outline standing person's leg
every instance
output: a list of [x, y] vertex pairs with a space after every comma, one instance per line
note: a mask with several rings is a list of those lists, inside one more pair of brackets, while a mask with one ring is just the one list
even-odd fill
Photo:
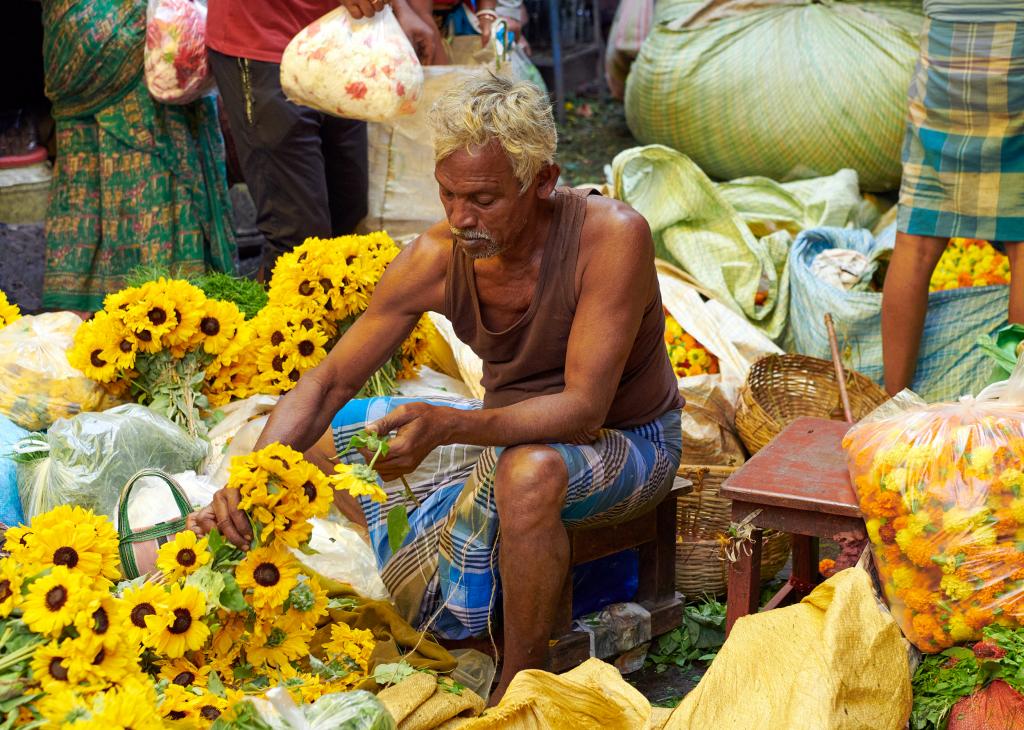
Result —
[[1010, 265], [1010, 271], [1009, 322], [1024, 324], [1024, 242], [1006, 243], [1006, 250]]
[[930, 279], [949, 239], [897, 233], [895, 246], [885, 279], [883, 294], [881, 319], [885, 386], [890, 395], [894, 395], [910, 385], [914, 376], [927, 309]]
[[331, 117], [326, 117], [321, 128], [321, 133], [332, 234], [336, 236], [353, 233], [361, 220], [366, 216], [368, 209], [368, 147], [367, 126], [365, 122]]
[[259, 228], [269, 243], [264, 255], [264, 268], [268, 270], [278, 255], [295, 247], [311, 236], [329, 237], [332, 231], [321, 137], [322, 114], [286, 100], [280, 85], [279, 65], [228, 56], [209, 50], [210, 63], [221, 94], [244, 177], [257, 208]]

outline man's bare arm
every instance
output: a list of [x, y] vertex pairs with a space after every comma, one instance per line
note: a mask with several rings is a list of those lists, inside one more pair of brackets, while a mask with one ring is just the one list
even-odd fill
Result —
[[305, 452], [323, 435], [335, 413], [356, 395], [373, 373], [383, 365], [412, 330], [424, 312], [438, 307], [442, 304], [445, 260], [435, 242], [419, 240], [413, 243], [392, 262], [376, 288], [367, 309], [346, 333], [319, 366], [304, 374], [294, 389], [279, 401], [256, 445], [257, 449], [275, 441]]

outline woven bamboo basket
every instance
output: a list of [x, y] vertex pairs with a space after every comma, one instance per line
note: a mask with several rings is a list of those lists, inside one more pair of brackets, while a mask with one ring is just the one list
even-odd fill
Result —
[[[843, 420], [844, 416], [833, 364], [829, 361], [801, 355], [768, 355], [755, 362], [742, 389], [736, 415], [736, 428], [748, 452], [753, 455], [769, 443], [787, 425], [798, 418], [807, 416]], [[846, 370], [847, 389], [851, 408], [855, 420], [859, 420], [888, 399], [884, 390], [870, 379], [852, 370]]]
[[[693, 482], [694, 490], [677, 501], [676, 589], [688, 597], [696, 597], [705, 594], [716, 596], [726, 592], [729, 563], [724, 558], [723, 542], [719, 537], [728, 531], [731, 521], [731, 500], [719, 496], [721, 484], [738, 467], [682, 465], [678, 473]], [[763, 536], [761, 564], [761, 580], [770, 580], [784, 567], [788, 559], [792, 541], [788, 534], [766, 529]]]

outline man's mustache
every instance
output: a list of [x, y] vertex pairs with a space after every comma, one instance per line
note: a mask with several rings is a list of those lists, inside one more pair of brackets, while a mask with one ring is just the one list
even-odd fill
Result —
[[490, 242], [493, 242], [493, 239], [487, 232], [481, 231], [465, 229], [461, 229], [450, 226], [450, 231], [454, 237], [464, 240], [482, 240]]

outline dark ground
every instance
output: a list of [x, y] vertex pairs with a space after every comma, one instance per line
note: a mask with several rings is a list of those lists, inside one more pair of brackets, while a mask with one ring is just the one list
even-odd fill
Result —
[[627, 126], [622, 103], [612, 99], [603, 87], [570, 97], [566, 106], [566, 122], [559, 125], [559, 145], [557, 159], [562, 168], [562, 175], [570, 185], [605, 182], [605, 168], [619, 152], [638, 145]]

